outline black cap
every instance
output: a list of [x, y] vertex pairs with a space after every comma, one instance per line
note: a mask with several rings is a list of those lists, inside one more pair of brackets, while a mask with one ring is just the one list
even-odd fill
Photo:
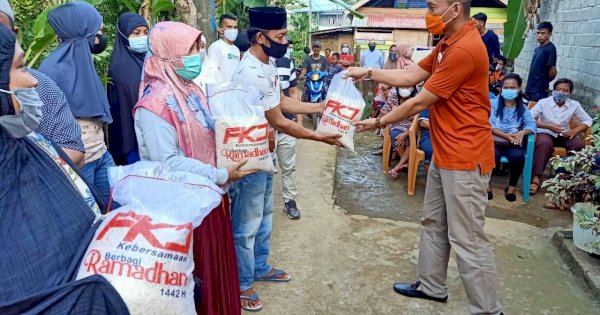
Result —
[[480, 12], [476, 14], [471, 17], [476, 20], [483, 21], [484, 23], [487, 22], [488, 17], [487, 16], [485, 13], [481, 12]]
[[250, 27], [253, 27], [266, 30], [279, 30], [287, 28], [287, 13], [285, 9], [277, 7], [255, 7], [249, 9], [249, 17]]

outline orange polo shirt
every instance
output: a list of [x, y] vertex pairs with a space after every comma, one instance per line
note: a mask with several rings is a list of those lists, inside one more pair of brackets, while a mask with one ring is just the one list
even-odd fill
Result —
[[471, 20], [461, 27], [458, 32], [448, 38], [443, 39], [429, 56], [418, 63], [421, 68], [432, 74], [423, 87], [440, 97], [439, 101], [430, 107], [430, 131], [435, 163], [440, 169], [471, 171], [475, 170], [479, 166], [482, 175], [491, 172], [495, 165], [495, 157], [494, 144], [489, 120], [491, 109], [488, 81], [489, 62], [486, 48], [481, 40], [481, 36], [475, 27], [475, 23]]

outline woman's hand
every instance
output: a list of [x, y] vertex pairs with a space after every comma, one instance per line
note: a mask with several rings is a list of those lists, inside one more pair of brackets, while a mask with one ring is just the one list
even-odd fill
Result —
[[235, 163], [231, 165], [226, 167], [226, 169], [228, 172], [228, 182], [233, 182], [238, 180], [246, 176], [254, 173], [258, 171], [256, 170], [240, 170], [241, 167], [247, 163], [247, 160], [242, 160], [240, 161]]
[[399, 135], [395, 138], [395, 142], [394, 144], [395, 146], [399, 146], [404, 143], [406, 139], [408, 136], [408, 132], [406, 132]]
[[376, 124], [377, 120], [376, 118], [368, 118], [368, 119], [361, 121], [357, 121], [353, 123], [354, 125], [358, 127], [358, 132], [363, 132], [371, 130], [376, 130], [377, 128]]
[[344, 79], [348, 78], [352, 78], [354, 82], [355, 81], [359, 81], [365, 78], [368, 74], [368, 69], [366, 68], [355, 67], [351, 67], [349, 68], [348, 68], [346, 73], [343, 76]]
[[511, 142], [513, 145], [517, 145], [521, 146], [523, 142], [523, 137], [524, 139], [525, 133], [522, 131], [520, 131], [515, 134], [511, 134], [512, 138]]

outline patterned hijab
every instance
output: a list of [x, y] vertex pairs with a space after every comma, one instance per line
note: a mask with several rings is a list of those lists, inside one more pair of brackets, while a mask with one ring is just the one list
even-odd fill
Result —
[[164, 119], [176, 129], [179, 146], [183, 149], [185, 156], [197, 159], [207, 164], [216, 165], [214, 123], [208, 107], [206, 98], [198, 86], [191, 81], [184, 79], [177, 74], [175, 70], [183, 67], [182, 57], [187, 55], [196, 42], [199, 46], [202, 32], [181, 22], [160, 22], [153, 27], [149, 35], [149, 53], [144, 65], [142, 83], [143, 93], [133, 112], [140, 107], [147, 109]]
[[401, 42], [397, 42], [396, 45], [396, 49], [398, 57], [398, 69], [406, 69], [411, 66], [415, 64], [410, 55], [409, 52], [411, 48], [408, 44]]

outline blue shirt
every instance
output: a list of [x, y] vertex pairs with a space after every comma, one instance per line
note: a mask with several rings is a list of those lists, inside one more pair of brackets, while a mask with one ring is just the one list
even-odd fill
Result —
[[517, 117], [516, 107], [514, 108], [509, 108], [505, 107], [503, 111], [503, 116], [501, 120], [496, 114], [498, 106], [498, 99], [492, 101], [492, 110], [490, 118], [490, 122], [492, 129], [498, 129], [506, 133], [516, 133], [524, 129], [528, 129], [534, 133], [537, 131], [536, 123], [533, 119], [529, 110], [525, 104], [521, 104], [520, 106], [524, 106], [525, 109], [521, 118]]
[[372, 51], [368, 50], [366, 50], [361, 52], [361, 66], [364, 67], [370, 67], [374, 69], [382, 69], [384, 65], [384, 61], [383, 54], [381, 51], [376, 50]]
[[[429, 111], [428, 109], [423, 111], [419, 114], [419, 121], [424, 120], [429, 120]], [[429, 132], [430, 132], [429, 129], [425, 128], [421, 128], [422, 139], [426, 138], [428, 139], [430, 135]]]

